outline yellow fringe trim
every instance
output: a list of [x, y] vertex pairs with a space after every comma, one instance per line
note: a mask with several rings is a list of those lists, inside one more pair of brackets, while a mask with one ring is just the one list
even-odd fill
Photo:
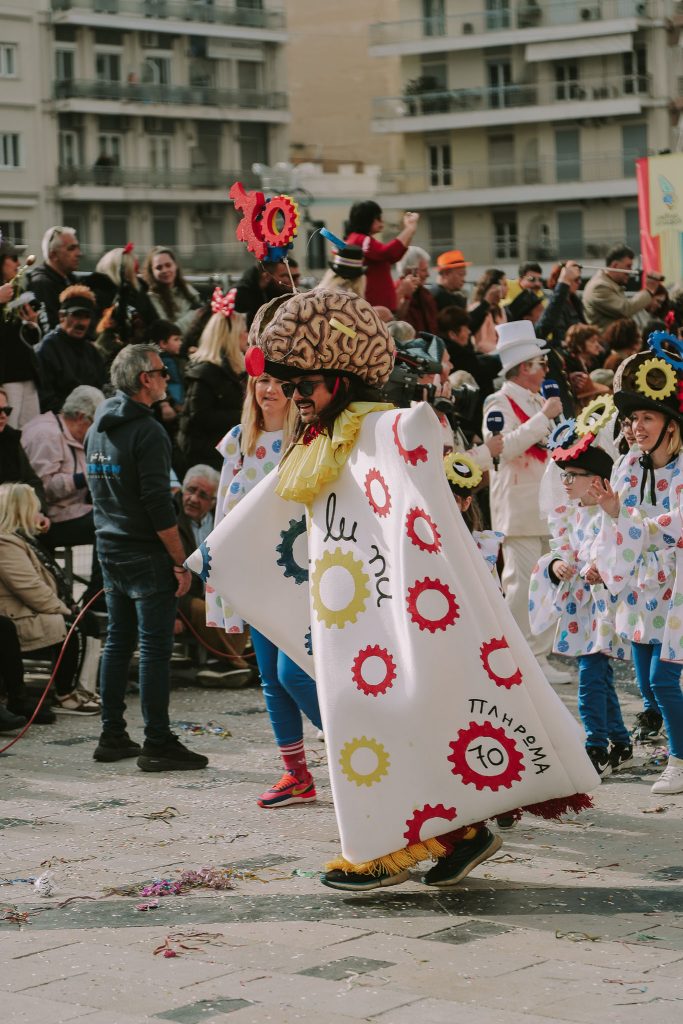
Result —
[[339, 870], [351, 873], [377, 876], [385, 871], [391, 874], [397, 874], [416, 865], [422, 861], [442, 857], [446, 854], [446, 849], [435, 837], [419, 843], [412, 844], [405, 848], [371, 861], [355, 864], [340, 856], [325, 865], [326, 871]]
[[334, 481], [338, 476], [354, 446], [366, 415], [373, 412], [381, 412], [393, 409], [393, 405], [386, 403], [356, 402], [350, 404], [335, 420], [331, 437], [326, 434], [319, 435], [309, 445], [297, 444], [287, 455], [279, 467], [276, 493], [284, 499], [310, 505], [325, 485]]

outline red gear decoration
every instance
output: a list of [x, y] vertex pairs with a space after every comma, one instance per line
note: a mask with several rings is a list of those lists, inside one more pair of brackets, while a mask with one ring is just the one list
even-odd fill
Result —
[[[380, 472], [374, 468], [366, 474], [364, 486], [366, 496], [374, 512], [381, 517], [385, 517], [389, 513], [392, 504], [391, 495], [387, 484]], [[384, 490], [385, 500], [384, 505], [380, 505], [373, 499], [371, 485], [376, 480]]]
[[[291, 197], [284, 195], [278, 195], [269, 200], [265, 207], [261, 222], [261, 232], [267, 243], [274, 247], [287, 246], [296, 234], [299, 221], [298, 209]], [[279, 230], [276, 226], [276, 217], [278, 213], [282, 214], [284, 224]]]
[[457, 811], [455, 807], [447, 808], [442, 804], [432, 806], [427, 804], [421, 809], [415, 811], [412, 817], [406, 821], [406, 831], [404, 835], [408, 845], [421, 842], [420, 834], [422, 826], [428, 821], [437, 818], [443, 819], [453, 822], [457, 817]]
[[265, 197], [262, 191], [246, 192], [241, 182], [234, 182], [230, 189], [229, 196], [233, 201], [236, 209], [244, 214], [236, 229], [236, 236], [238, 240], [246, 243], [247, 249], [253, 253], [257, 259], [262, 260], [267, 256], [268, 246], [263, 236], [261, 223], [259, 219], [265, 205]]
[[[514, 782], [519, 781], [524, 770], [523, 758], [514, 740], [505, 733], [503, 729], [494, 727], [489, 721], [479, 724], [471, 722], [468, 728], [460, 730], [457, 739], [449, 744], [453, 753], [446, 759], [454, 764], [452, 774], [461, 776], [464, 784], [473, 784], [477, 790], [489, 789], [495, 792], [501, 788], [511, 788]], [[478, 772], [469, 765], [466, 757], [467, 751], [473, 741], [480, 738], [491, 739], [504, 748], [508, 758], [507, 766], [497, 775], [488, 775]]]
[[[406, 520], [406, 533], [412, 544], [421, 550], [433, 553], [438, 553], [441, 549], [441, 537], [435, 523], [429, 515], [423, 509], [416, 507], [409, 511]], [[432, 531], [433, 537], [432, 542], [426, 542], [420, 538], [415, 529], [415, 522], [419, 519], [424, 520]]]
[[419, 445], [410, 450], [406, 449], [402, 444], [399, 437], [398, 426], [402, 414], [398, 412], [393, 423], [392, 428], [394, 439], [399, 452], [404, 461], [410, 465], [414, 466], [421, 462], [426, 462], [428, 458], [428, 452], [424, 446]]
[[480, 650], [480, 656], [485, 672], [496, 685], [510, 689], [513, 685], [518, 685], [522, 683], [522, 675], [519, 667], [510, 675], [505, 677], [499, 675], [492, 670], [489, 660], [492, 653], [505, 649], [509, 649], [509, 644], [504, 636], [498, 639], [493, 637], [490, 641], [482, 643]]
[[[384, 648], [374, 645], [360, 651], [354, 660], [352, 667], [352, 678], [358, 689], [367, 695], [377, 696], [384, 693], [391, 688], [396, 677], [396, 664], [391, 654]], [[362, 674], [362, 666], [369, 657], [378, 657], [383, 661], [386, 671], [385, 677], [380, 683], [374, 684], [367, 683]]]
[[[406, 600], [407, 608], [412, 621], [416, 623], [421, 630], [429, 630], [432, 634], [439, 630], [444, 630], [459, 618], [459, 607], [454, 596], [446, 584], [438, 580], [433, 580], [428, 577], [415, 583], [413, 587], [409, 589]], [[439, 592], [446, 598], [449, 608], [439, 620], [430, 620], [421, 615], [417, 607], [417, 601], [420, 595], [429, 590], [435, 590]]]
[[[588, 450], [595, 440], [595, 435], [589, 432], [584, 435], [567, 448], [561, 451], [560, 461], [569, 461], [574, 459]], [[555, 457], [555, 452], [552, 456]]]

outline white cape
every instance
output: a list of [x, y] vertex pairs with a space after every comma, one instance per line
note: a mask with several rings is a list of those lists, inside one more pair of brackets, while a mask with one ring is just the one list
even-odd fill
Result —
[[353, 450], [335, 482], [322, 490], [311, 506], [307, 531], [305, 508], [275, 495], [276, 473], [271, 474], [227, 516], [188, 561], [249, 622], [316, 678], [327, 747], [332, 789], [344, 856], [353, 863], [373, 860], [414, 843], [518, 807], [586, 792], [600, 781], [584, 751], [581, 729], [547, 682], [510, 613], [455, 504], [443, 471], [439, 422], [427, 405], [412, 409], [368, 414]]

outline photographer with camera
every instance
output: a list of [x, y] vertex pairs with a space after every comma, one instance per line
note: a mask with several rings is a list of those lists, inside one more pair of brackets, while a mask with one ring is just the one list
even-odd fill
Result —
[[8, 422], [11, 428], [19, 428], [40, 413], [37, 385], [39, 377], [38, 361], [33, 348], [41, 339], [37, 310], [30, 302], [36, 302], [33, 293], [21, 291], [22, 277], [19, 250], [4, 239], [0, 243], [0, 381], [5, 387], [8, 404], [12, 410]]

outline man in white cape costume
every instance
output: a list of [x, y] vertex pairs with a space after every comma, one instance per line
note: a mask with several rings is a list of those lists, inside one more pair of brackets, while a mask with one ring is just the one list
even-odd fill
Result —
[[[316, 679], [328, 754], [330, 778], [343, 856], [327, 868], [362, 873], [396, 873], [425, 858], [444, 856], [453, 846], [437, 838], [513, 809], [525, 808], [549, 817], [590, 805], [584, 794], [600, 781], [584, 751], [580, 728], [546, 681], [510, 613], [455, 504], [443, 470], [441, 429], [433, 410], [425, 403], [405, 411], [356, 403], [343, 412], [324, 441], [325, 454], [296, 446], [278, 474], [267, 476], [222, 522], [187, 563], [248, 621]], [[282, 499], [278, 491], [303, 502]], [[343, 319], [337, 307], [333, 322]]]

